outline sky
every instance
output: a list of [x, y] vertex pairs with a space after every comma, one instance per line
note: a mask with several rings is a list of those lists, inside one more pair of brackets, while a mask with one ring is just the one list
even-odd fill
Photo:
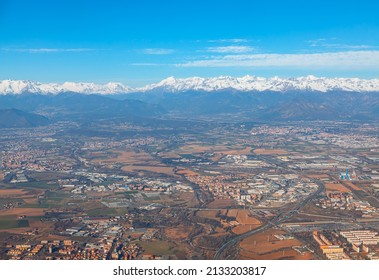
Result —
[[319, 1], [227, 0], [170, 0], [153, 1], [139, 0], [99, 0], [95, 1], [79, 0], [0, 0], [0, 79], [29, 80], [44, 82], [93, 82], [97, 83], [120, 82], [132, 86], [140, 86], [159, 81], [170, 76], [182, 78], [196, 76], [206, 77], [251, 75], [269, 77], [275, 76], [286, 77], [305, 76], [379, 78], [379, 1], [370, 0], [350, 1]]

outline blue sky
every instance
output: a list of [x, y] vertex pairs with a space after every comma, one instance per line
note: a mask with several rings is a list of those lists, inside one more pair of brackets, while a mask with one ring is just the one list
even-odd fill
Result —
[[238, 76], [251, 75], [270, 77], [275, 75], [284, 77], [308, 75], [339, 77], [379, 78], [379, 3], [373, 0], [349, 1], [281, 1], [227, 0], [137, 1], [99, 0], [95, 1], [65, 0], [57, 1], [27, 0], [0, 0], [0, 79], [23, 79], [50, 82], [79, 81], [104, 83], [111, 81], [121, 82], [133, 86], [156, 82], [169, 76], [183, 77], [200, 76], [206, 77], [224, 75]]

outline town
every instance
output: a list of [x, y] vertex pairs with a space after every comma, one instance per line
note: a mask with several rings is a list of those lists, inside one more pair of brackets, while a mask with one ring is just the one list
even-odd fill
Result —
[[0, 259], [276, 259], [377, 259], [379, 255], [379, 127], [373, 123], [335, 122], [304, 122], [264, 124], [255, 123], [179, 122], [142, 124], [135, 122], [93, 123], [90, 129], [78, 129], [80, 123], [64, 121], [31, 129], [1, 129], [0, 141]]

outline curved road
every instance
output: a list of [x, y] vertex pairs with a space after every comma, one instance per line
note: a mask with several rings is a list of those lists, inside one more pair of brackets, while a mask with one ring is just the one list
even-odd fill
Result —
[[260, 227], [253, 230], [240, 235], [234, 237], [228, 241], [221, 247], [217, 251], [214, 256], [214, 259], [220, 259], [224, 252], [230, 247], [240, 241], [248, 237], [272, 227], [275, 226], [289, 218], [296, 212], [305, 205], [316, 196], [320, 194], [324, 188], [323, 183], [314, 181], [318, 185], [318, 189], [301, 202], [293, 209], [283, 213], [280, 213], [276, 216], [270, 221]]

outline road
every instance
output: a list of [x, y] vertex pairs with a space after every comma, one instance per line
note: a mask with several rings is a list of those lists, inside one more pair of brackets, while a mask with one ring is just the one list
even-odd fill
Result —
[[280, 213], [276, 216], [270, 221], [256, 229], [234, 237], [223, 244], [214, 255], [214, 259], [220, 259], [223, 254], [227, 249], [236, 244], [240, 241], [246, 238], [255, 234], [266, 230], [270, 228], [278, 225], [283, 222], [289, 218], [300, 209], [304, 206], [315, 197], [321, 193], [324, 189], [324, 185], [318, 181], [313, 181], [318, 185], [318, 189], [313, 193], [303, 200], [295, 207], [289, 211]]

